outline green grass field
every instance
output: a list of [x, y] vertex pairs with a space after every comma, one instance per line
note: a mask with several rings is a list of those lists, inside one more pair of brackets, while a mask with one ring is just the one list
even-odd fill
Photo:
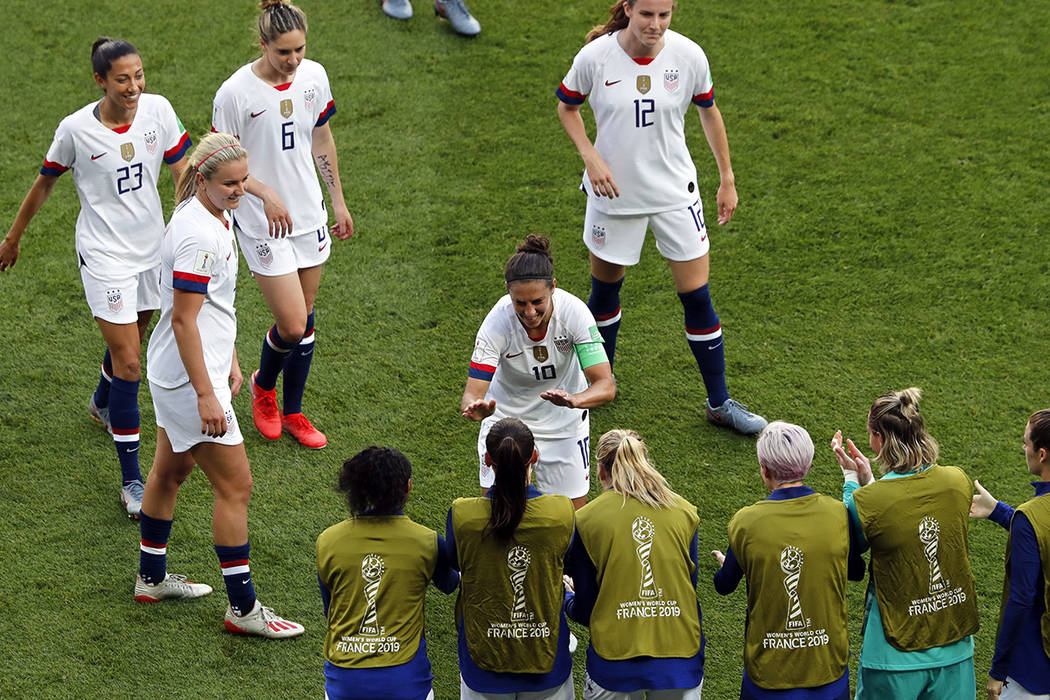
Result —
[[[315, 578], [313, 539], [346, 512], [332, 488], [340, 462], [368, 444], [392, 444], [413, 460], [415, 490], [405, 511], [437, 530], [453, 497], [476, 493], [475, 427], [457, 414], [475, 330], [502, 290], [502, 264], [526, 232], [552, 235], [559, 285], [586, 299], [588, 288], [579, 159], [556, 119], [554, 90], [590, 27], [606, 15], [607, 2], [472, 0], [484, 32], [475, 41], [458, 38], [418, 0], [414, 20], [401, 24], [382, 15], [378, 0], [300, 0], [311, 21], [308, 53], [329, 71], [339, 111], [333, 120], [343, 182], [358, 235], [334, 248], [317, 303], [317, 355], [306, 399], [307, 412], [331, 442], [321, 453], [245, 433], [256, 485], [249, 516], [254, 579], [262, 602], [308, 627], [305, 637], [284, 643], [230, 637], [221, 628], [225, 601], [210, 533], [210, 488], [198, 473], [182, 488], [169, 553], [169, 567], [217, 587], [214, 596], [185, 604], [146, 606], [132, 602], [139, 530], [117, 507], [118, 474], [111, 442], [86, 414], [104, 345], [84, 302], [72, 246], [78, 204], [70, 175], [63, 178], [25, 236], [18, 265], [0, 278], [0, 404], [0, 696], [66, 697], [179, 695], [189, 697], [321, 696], [324, 624]], [[1043, 3], [889, 1], [680, 3], [671, 27], [697, 40], [707, 50], [728, 131], [741, 204], [733, 223], [712, 232], [712, 294], [725, 330], [730, 391], [764, 415], [805, 425], [819, 448], [809, 485], [837, 496], [841, 479], [827, 443], [836, 428], [861, 438], [870, 401], [886, 390], [920, 385], [927, 425], [942, 447], [942, 462], [961, 466], [998, 496], [1016, 505], [1029, 496], [1020, 439], [1028, 413], [1047, 406], [1048, 267], [1050, 87], [1050, 5]], [[6, 143], [0, 165], [0, 220], [6, 232], [62, 117], [96, 98], [88, 51], [99, 34], [128, 38], [143, 54], [149, 90], [168, 96], [195, 140], [209, 127], [211, 98], [222, 80], [256, 55], [253, 2], [8, 1], [4, 7], [12, 73], [0, 113]], [[655, 246], [628, 275], [617, 361], [618, 399], [592, 415], [593, 438], [615, 426], [642, 431], [660, 470], [700, 510], [700, 552], [726, 546], [726, 524], [736, 509], [764, 497], [751, 441], [706, 425], [700, 377], [683, 339], [681, 308]], [[703, 555], [699, 590], [708, 641], [705, 698], [735, 698], [740, 679], [745, 592], [721, 599], [710, 585], [716, 562]], [[1005, 533], [989, 522], [971, 527], [971, 555], [982, 610], [975, 662], [982, 688], [995, 641]], [[431, 591], [426, 629], [438, 699], [458, 695], [452, 599]], [[241, 265], [238, 349], [246, 374], [257, 366], [261, 338], [271, 321], [258, 290]], [[694, 115], [689, 133], [711, 222], [718, 174]], [[156, 435], [147, 390], [142, 391], [142, 460], [149, 465]], [[860, 646], [862, 585], [852, 585], [850, 601], [854, 661]], [[248, 397], [235, 400], [243, 424], [250, 423]], [[171, 181], [165, 173], [160, 189], [170, 204]]]

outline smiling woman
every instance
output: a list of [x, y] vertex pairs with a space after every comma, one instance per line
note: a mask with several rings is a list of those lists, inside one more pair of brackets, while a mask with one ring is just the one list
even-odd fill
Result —
[[129, 517], [139, 517], [143, 488], [138, 459], [140, 421], [138, 403], [141, 343], [154, 311], [160, 306], [158, 283], [159, 249], [164, 226], [160, 198], [156, 185], [162, 163], [167, 163], [176, 179], [182, 174], [190, 139], [167, 99], [145, 92], [145, 75], [141, 56], [130, 42], [102, 36], [92, 46], [91, 58], [95, 81], [104, 95], [61, 121], [42, 167], [0, 247], [0, 270], [12, 269], [18, 257], [23, 234], [63, 173], [70, 169], [82, 208], [74, 230], [77, 258], [88, 305], [102, 333], [106, 346], [99, 383], [88, 403], [90, 414], [112, 434], [122, 474], [120, 501]]
[[589, 409], [614, 399], [616, 384], [595, 323], [583, 301], [555, 286], [549, 239], [530, 233], [504, 267], [507, 293], [491, 310], [479, 330], [460, 409], [463, 417], [482, 422], [478, 444], [480, 483], [486, 492], [494, 483], [494, 474], [486, 458], [486, 436], [493, 425], [503, 418], [512, 417], [523, 421], [533, 432], [539, 457], [534, 473], [537, 488], [543, 493], [564, 495], [572, 498], [577, 509], [586, 502], [589, 486]]

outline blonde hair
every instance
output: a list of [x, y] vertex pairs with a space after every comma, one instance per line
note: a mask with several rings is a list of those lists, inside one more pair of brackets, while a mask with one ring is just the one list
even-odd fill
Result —
[[625, 503], [628, 496], [652, 508], [668, 507], [675, 503], [676, 495], [669, 487], [666, 480], [655, 468], [649, 458], [647, 448], [640, 435], [632, 430], [614, 429], [603, 434], [597, 443], [596, 456], [600, 466], [609, 474], [612, 490], [622, 495]]
[[305, 13], [299, 8], [286, 0], [261, 0], [259, 4], [261, 11], [258, 21], [260, 39], [269, 44], [285, 33], [297, 30], [307, 33], [307, 22]]
[[871, 432], [880, 434], [883, 443], [876, 457], [881, 464], [881, 471], [885, 473], [892, 471], [900, 473], [916, 472], [922, 466], [936, 463], [939, 453], [938, 443], [925, 430], [923, 419], [918, 410], [918, 403], [921, 396], [921, 389], [914, 387], [898, 391], [891, 391], [875, 400], [869, 412], [868, 427]]
[[216, 132], [204, 135], [187, 159], [187, 166], [183, 171], [176, 186], [176, 205], [196, 195], [198, 187], [197, 173], [210, 180], [220, 166], [225, 163], [247, 158], [247, 152], [235, 137], [229, 134]]

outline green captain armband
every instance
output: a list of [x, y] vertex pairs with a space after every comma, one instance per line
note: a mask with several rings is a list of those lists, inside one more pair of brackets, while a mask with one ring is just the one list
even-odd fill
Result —
[[591, 343], [575, 344], [574, 348], [580, 363], [582, 369], [606, 362], [609, 362], [602, 342], [589, 342]]

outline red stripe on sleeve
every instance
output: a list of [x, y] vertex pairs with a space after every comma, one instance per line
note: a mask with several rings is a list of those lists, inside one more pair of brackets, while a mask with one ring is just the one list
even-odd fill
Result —
[[176, 279], [180, 279], [198, 283], [207, 284], [210, 280], [210, 276], [204, 276], [178, 271], [174, 271], [173, 276]]

